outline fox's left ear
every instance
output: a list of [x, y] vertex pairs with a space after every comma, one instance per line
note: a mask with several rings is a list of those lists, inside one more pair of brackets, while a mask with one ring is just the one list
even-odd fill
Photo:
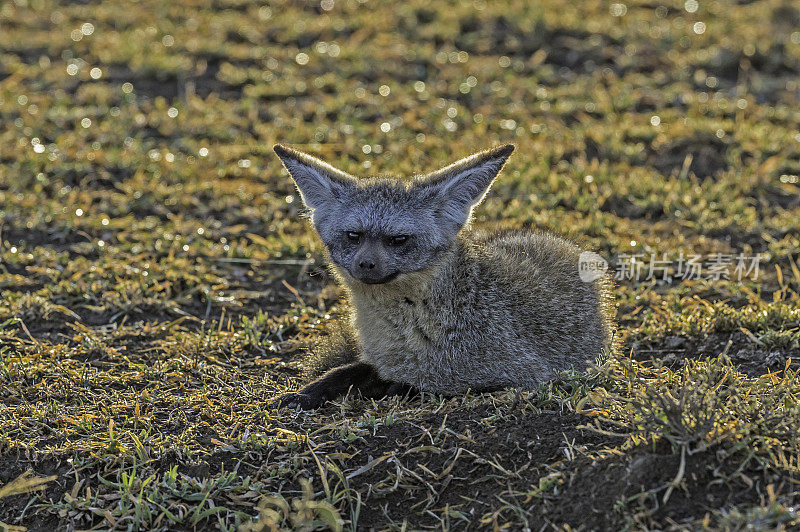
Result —
[[435, 191], [437, 196], [442, 199], [442, 212], [449, 221], [461, 228], [469, 219], [473, 208], [480, 203], [488, 191], [492, 183], [515, 148], [511, 143], [480, 152], [456, 162], [427, 176], [419, 183], [421, 187]]
[[327, 203], [338, 201], [356, 182], [356, 178], [342, 171], [337, 169], [321, 160], [289, 147], [277, 144], [273, 149], [289, 172], [297, 187], [306, 206], [313, 210], [323, 206]]

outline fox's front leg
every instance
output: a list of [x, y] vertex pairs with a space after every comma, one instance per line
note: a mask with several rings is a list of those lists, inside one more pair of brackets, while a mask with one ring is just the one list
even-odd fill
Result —
[[397, 395], [407, 393], [414, 389], [409, 386], [382, 379], [373, 366], [361, 362], [357, 362], [332, 369], [320, 378], [312, 382], [297, 392], [283, 395], [279, 402], [279, 406], [299, 407], [303, 409], [311, 409], [319, 407], [326, 402], [344, 394], [351, 389], [358, 391], [365, 397], [379, 398], [388, 395]]

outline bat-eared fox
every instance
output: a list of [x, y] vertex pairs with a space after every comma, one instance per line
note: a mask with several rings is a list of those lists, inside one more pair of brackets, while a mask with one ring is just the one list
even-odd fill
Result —
[[370, 398], [422, 390], [447, 395], [512, 388], [531, 389], [566, 369], [585, 370], [588, 362], [611, 349], [614, 323], [610, 281], [604, 274], [584, 283], [579, 274], [580, 247], [550, 233], [526, 231], [479, 232], [469, 228], [472, 211], [482, 200], [515, 146], [505, 145], [474, 154], [433, 173], [406, 180], [386, 177], [356, 178], [316, 158], [286, 146], [277, 145], [273, 148], [293, 178], [324, 247], [331, 270], [346, 292], [352, 312], [350, 323], [341, 327], [345, 340], [329, 342], [328, 349], [354, 350], [351, 361], [333, 369], [295, 393], [283, 395], [280, 404], [309, 409], [352, 390]]

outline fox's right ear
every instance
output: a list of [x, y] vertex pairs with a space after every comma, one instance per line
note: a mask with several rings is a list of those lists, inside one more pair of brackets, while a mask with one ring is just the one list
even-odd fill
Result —
[[297, 187], [306, 206], [312, 210], [324, 206], [326, 202], [337, 201], [356, 183], [356, 178], [316, 158], [287, 146], [276, 144], [273, 149], [289, 172]]

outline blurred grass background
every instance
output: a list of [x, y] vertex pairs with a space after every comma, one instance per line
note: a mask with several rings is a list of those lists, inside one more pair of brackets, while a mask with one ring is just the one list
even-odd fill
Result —
[[[568, 235], [612, 261], [621, 254], [761, 254], [760, 276], [746, 281], [619, 282], [620, 319], [625, 346], [639, 361], [654, 356], [671, 363], [725, 352], [748, 376], [781, 369], [798, 348], [797, 249], [800, 244], [800, 6], [789, 0], [537, 1], [410, 1], [342, 0], [263, 2], [239, 0], [79, 1], [13, 0], [0, 5], [0, 455], [1, 483], [30, 468], [62, 476], [44, 495], [0, 500], [0, 520], [30, 524], [29, 503], [50, 520], [41, 525], [168, 526], [234, 526], [254, 514], [253, 505], [218, 501], [211, 513], [195, 493], [273, 493], [285, 489], [301, 497], [297, 481], [316, 462], [290, 445], [282, 456], [293, 464], [250, 470], [259, 488], [219, 473], [219, 446], [240, 457], [270, 448], [265, 442], [299, 426], [269, 410], [269, 399], [296, 382], [300, 347], [341, 311], [340, 294], [325, 272], [320, 245], [301, 217], [299, 198], [270, 148], [276, 141], [294, 145], [356, 175], [421, 173], [496, 143], [513, 142], [519, 147], [477, 215], [476, 225], [541, 228]], [[131, 464], [164, 485], [150, 498], [190, 509], [173, 520], [150, 503], [125, 504]], [[115, 477], [118, 499], [74, 501], [103, 475]], [[190, 478], [211, 479], [204, 489], [171, 473], [173, 464]], [[345, 425], [367, 406], [340, 414]], [[322, 430], [311, 417], [303, 431]]]

